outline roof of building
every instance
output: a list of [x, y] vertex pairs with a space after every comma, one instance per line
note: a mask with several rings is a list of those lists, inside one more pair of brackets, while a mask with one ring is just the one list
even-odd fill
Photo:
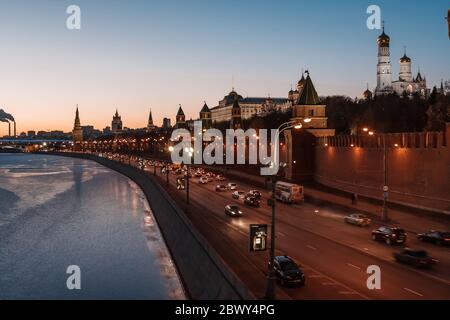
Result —
[[182, 109], [181, 104], [177, 113], [177, 116], [184, 116], [185, 115]]
[[380, 46], [389, 46], [390, 41], [390, 37], [385, 33], [384, 24], [383, 22], [382, 34], [378, 37], [378, 42]]
[[203, 107], [200, 112], [201, 113], [209, 113], [210, 111], [209, 107], [207, 106], [206, 102], [205, 102]]
[[411, 60], [406, 54], [406, 52], [404, 55], [400, 60], [401, 63], [406, 62], [411, 62]]
[[314, 86], [310, 76], [309, 77], [309, 73], [306, 79], [304, 86], [300, 96], [299, 97], [296, 103], [298, 105], [316, 105], [321, 104], [321, 103], [316, 90]]

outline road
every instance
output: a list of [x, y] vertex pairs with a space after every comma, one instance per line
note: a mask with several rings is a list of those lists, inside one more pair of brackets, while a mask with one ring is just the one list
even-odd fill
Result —
[[[376, 222], [369, 228], [361, 228], [345, 224], [342, 217], [349, 213], [335, 208], [321, 207], [307, 203], [292, 205], [277, 202], [276, 252], [281, 255], [286, 253], [300, 264], [307, 277], [307, 285], [302, 288], [279, 288], [278, 298], [289, 299], [450, 299], [450, 249], [419, 242], [414, 235], [409, 235], [408, 246], [424, 248], [441, 263], [430, 270], [419, 270], [394, 262], [393, 253], [401, 247], [392, 247], [370, 240], [370, 231], [380, 225]], [[254, 223], [270, 223], [271, 208], [266, 204], [269, 193], [262, 189], [263, 198], [261, 208], [245, 208], [240, 201], [232, 199], [231, 192], [215, 192], [215, 186], [219, 183], [213, 182], [206, 185], [199, 184], [197, 178], [192, 178], [190, 185], [191, 204], [188, 209], [188, 215], [203, 235], [208, 239], [223, 258], [248, 285], [262, 296], [267, 272], [268, 253], [248, 253], [248, 225]], [[381, 290], [368, 290], [366, 283], [368, 277], [367, 266], [376, 265], [381, 268]], [[244, 209], [244, 215], [239, 218], [230, 218], [223, 213], [226, 204], [240, 204]], [[175, 186], [177, 177], [171, 172], [169, 191], [180, 204], [184, 203], [185, 191], [176, 191]], [[238, 189], [245, 191], [257, 188], [234, 181], [238, 183]], [[165, 185], [165, 176], [158, 173], [160, 183]]]

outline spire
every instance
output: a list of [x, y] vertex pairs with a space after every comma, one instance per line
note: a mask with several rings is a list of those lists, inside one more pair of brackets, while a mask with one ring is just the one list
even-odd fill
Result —
[[116, 107], [115, 117], [119, 117], [118, 110]]
[[184, 112], [183, 112], [181, 104], [179, 104], [179, 109], [177, 113], [177, 116], [184, 116]]
[[151, 108], [150, 110], [148, 122], [148, 126], [153, 126], [153, 121]]
[[296, 105], [316, 105], [320, 104], [320, 101], [316, 90], [311, 79], [310, 75], [308, 70], [304, 71], [307, 75], [303, 89], [300, 96], [297, 101]]
[[207, 105], [206, 101], [204, 101], [204, 105], [200, 112], [201, 113], [209, 113], [211, 112], [208, 106]]
[[80, 119], [79, 114], [78, 103], [76, 106], [76, 111], [75, 122], [74, 127], [76, 128], [80, 127]]

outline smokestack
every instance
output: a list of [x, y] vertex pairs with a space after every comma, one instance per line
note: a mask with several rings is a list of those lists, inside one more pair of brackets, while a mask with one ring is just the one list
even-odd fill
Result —
[[8, 137], [11, 137], [11, 124], [8, 120], [9, 132], [8, 130], [9, 134], [8, 132]]
[[14, 138], [17, 137], [16, 130], [16, 121], [14, 121]]

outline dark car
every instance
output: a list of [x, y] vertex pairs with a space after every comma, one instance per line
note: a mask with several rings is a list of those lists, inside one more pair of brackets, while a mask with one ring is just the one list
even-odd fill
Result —
[[226, 206], [225, 207], [225, 214], [233, 217], [237, 217], [242, 216], [243, 213], [239, 206], [235, 205], [228, 205]]
[[216, 187], [216, 191], [219, 192], [223, 192], [228, 190], [226, 185], [217, 185]]
[[251, 196], [247, 196], [244, 200], [244, 204], [249, 206], [256, 207], [260, 207], [260, 201], [255, 197]]
[[301, 286], [305, 285], [305, 276], [303, 272], [299, 267], [290, 257], [286, 256], [278, 256], [274, 258], [274, 265], [273, 265], [277, 279], [282, 286], [292, 285], [296, 285]]
[[434, 230], [425, 233], [419, 234], [417, 235], [418, 239], [424, 242], [430, 242], [439, 245], [450, 245], [450, 232], [432, 231]]
[[262, 196], [260, 192], [257, 190], [251, 190], [248, 192], [248, 196], [250, 196], [254, 197], [258, 200], [261, 200]]
[[372, 231], [372, 240], [377, 241], [382, 241], [389, 245], [398, 244], [402, 244], [406, 242], [407, 236], [406, 232], [402, 229], [397, 227], [387, 227], [383, 226], [376, 230]]
[[419, 268], [424, 267], [422, 268], [430, 267], [438, 262], [436, 260], [429, 256], [427, 252], [423, 250], [414, 250], [407, 248], [403, 250], [394, 254], [395, 259], [399, 262], [414, 266]]

